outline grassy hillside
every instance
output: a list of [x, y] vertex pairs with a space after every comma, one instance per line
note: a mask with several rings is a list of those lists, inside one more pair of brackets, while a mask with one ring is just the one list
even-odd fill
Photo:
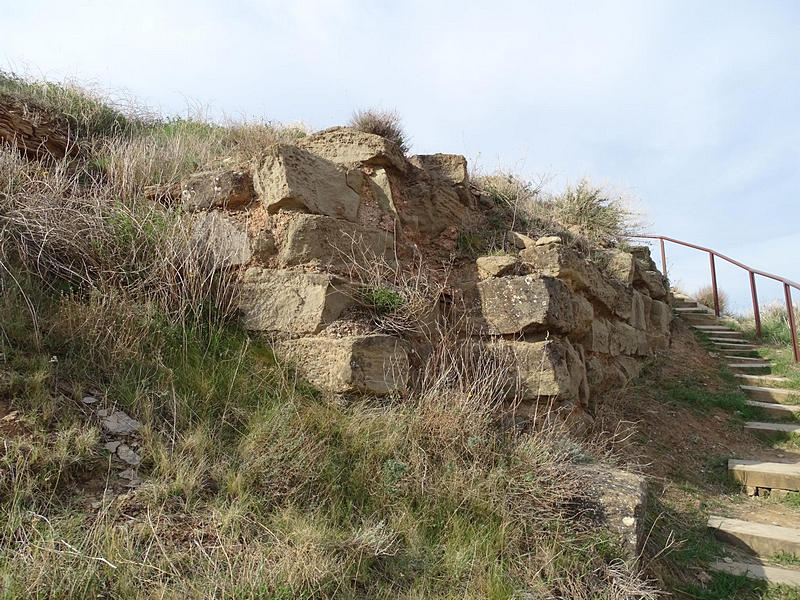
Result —
[[[630, 598], [650, 595], [613, 537], [594, 527], [580, 508], [591, 491], [574, 464], [591, 460], [590, 454], [556, 426], [524, 432], [497, 417], [497, 379], [482, 360], [464, 360], [456, 340], [445, 340], [428, 360], [423, 381], [404, 398], [345, 400], [322, 395], [298, 380], [265, 341], [238, 328], [233, 315], [237, 282], [228, 274], [210, 268], [168, 198], [183, 176], [202, 166], [245, 160], [264, 145], [301, 136], [301, 130], [264, 123], [216, 124], [197, 119], [162, 118], [81, 89], [2, 75], [0, 91], [65, 120], [81, 152], [73, 159], [30, 161], [8, 147], [0, 149], [0, 565], [0, 598], [535, 598]], [[104, 416], [120, 409], [141, 425], [122, 441], [142, 460], [134, 477], [113, 453], [117, 441], [104, 427]]]

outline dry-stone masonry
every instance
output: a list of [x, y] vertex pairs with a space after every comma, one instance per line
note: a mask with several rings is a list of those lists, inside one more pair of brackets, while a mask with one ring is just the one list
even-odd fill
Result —
[[486, 223], [488, 199], [471, 186], [466, 161], [462, 156], [442, 154], [405, 157], [391, 142], [379, 136], [339, 127], [312, 134], [295, 144], [276, 144], [244, 167], [195, 174], [185, 181], [181, 199], [200, 241], [218, 268], [239, 270], [241, 278], [240, 316], [246, 328], [268, 334], [307, 380], [329, 392], [382, 395], [405, 390], [433, 342], [415, 336], [414, 327], [400, 333], [376, 330], [364, 313], [362, 295], [366, 285], [374, 285], [381, 269], [399, 272], [424, 264], [450, 263], [451, 279], [434, 315], [449, 315], [465, 341], [495, 354], [503, 365], [509, 396], [532, 408], [547, 403], [578, 424], [591, 422], [599, 396], [637, 374], [644, 359], [669, 345], [671, 316], [666, 280], [657, 270], [646, 249], [593, 248], [593, 260], [586, 259], [586, 252], [556, 236], [534, 237], [508, 231], [505, 254], [469, 258], [456, 252], [460, 236]]

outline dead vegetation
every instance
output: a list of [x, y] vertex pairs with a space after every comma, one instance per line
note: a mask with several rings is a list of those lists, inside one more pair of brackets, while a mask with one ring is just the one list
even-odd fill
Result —
[[[73, 121], [82, 151], [79, 159], [29, 161], [7, 146], [0, 151], [0, 401], [13, 419], [4, 420], [0, 470], [0, 593], [3, 597], [236, 598], [651, 598], [657, 595], [622, 556], [616, 538], [593, 528], [575, 508], [589, 490], [574, 466], [580, 444], [554, 423], [519, 428], [496, 411], [505, 394], [496, 359], [465, 349], [454, 328], [426, 332], [439, 341], [426, 359], [419, 383], [405, 398], [351, 400], [323, 396], [300, 381], [263, 340], [244, 333], [231, 320], [236, 281], [210, 265], [169, 205], [171, 189], [187, 173], [222, 160], [238, 160], [259, 146], [299, 135], [298, 130], [266, 124], [223, 126], [192, 119], [164, 119], [125, 111], [78, 89], [5, 78], [5, 91], [33, 100]], [[357, 275], [379, 329], [394, 332], [419, 328], [443, 294], [447, 273], [433, 273], [421, 263], [406, 273], [382, 264]], [[98, 397], [100, 407], [121, 409], [141, 420], [142, 485], [126, 490], [118, 460], [101, 446], [104, 434], [95, 414], [81, 401], [88, 393]]]

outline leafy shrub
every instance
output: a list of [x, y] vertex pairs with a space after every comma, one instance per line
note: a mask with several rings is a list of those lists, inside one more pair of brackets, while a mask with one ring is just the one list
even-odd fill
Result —
[[378, 135], [387, 139], [396, 144], [402, 153], [407, 153], [409, 149], [407, 138], [402, 126], [401, 120], [398, 114], [394, 111], [390, 111], [371, 109], [357, 110], [353, 115], [348, 125], [353, 128], [363, 132]]

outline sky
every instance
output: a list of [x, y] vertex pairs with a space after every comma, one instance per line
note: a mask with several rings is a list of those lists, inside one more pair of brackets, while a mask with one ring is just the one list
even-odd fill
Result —
[[[54, 79], [75, 78], [118, 94], [130, 95], [168, 114], [185, 114], [199, 107], [216, 116], [263, 118], [288, 123], [301, 121], [315, 130], [346, 123], [355, 109], [373, 107], [395, 110], [402, 116], [414, 153], [459, 153], [484, 170], [511, 169], [528, 178], [549, 177], [554, 191], [585, 177], [636, 197], [649, 231], [711, 248], [760, 269], [800, 282], [800, 1], [533, 1], [381, 1], [130, 0], [0, 0], [0, 68]], [[670, 279], [689, 293], [709, 282], [708, 255], [667, 246]], [[749, 310], [749, 285], [745, 271], [719, 267], [719, 286], [730, 294], [734, 310]], [[758, 285], [763, 302], [783, 297], [780, 286]]]

